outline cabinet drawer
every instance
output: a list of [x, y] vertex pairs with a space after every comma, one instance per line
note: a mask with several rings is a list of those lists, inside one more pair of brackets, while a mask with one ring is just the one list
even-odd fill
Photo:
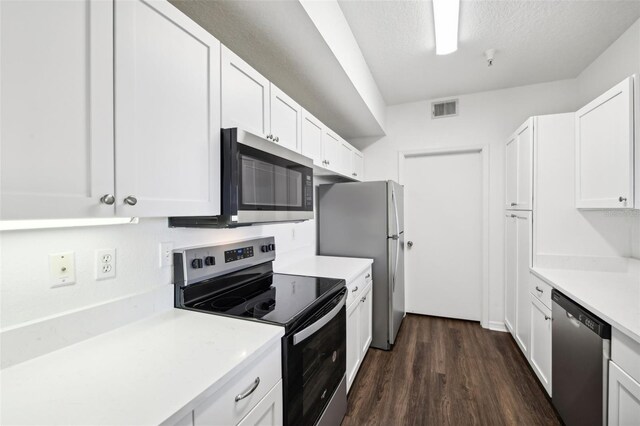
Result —
[[640, 344], [623, 333], [612, 327], [611, 352], [611, 359], [636, 381], [640, 382]]
[[534, 274], [530, 272], [530, 276], [529, 285], [530, 293], [540, 300], [546, 307], [550, 309], [552, 308], [551, 299], [551, 293], [552, 287]]
[[[277, 383], [281, 378], [281, 350], [280, 341], [268, 349], [261, 359], [234, 377], [219, 391], [213, 395], [194, 410], [194, 425], [234, 425], [240, 422]], [[243, 399], [236, 401], [236, 397], [248, 392], [254, 387], [257, 378], [259, 378], [259, 383], [253, 392]]]
[[[365, 288], [371, 275], [370, 268], [360, 274], [357, 278], [347, 283], [348, 293], [346, 304], [347, 308], [356, 299], [361, 296], [362, 292]], [[366, 276], [369, 275], [369, 278]]]

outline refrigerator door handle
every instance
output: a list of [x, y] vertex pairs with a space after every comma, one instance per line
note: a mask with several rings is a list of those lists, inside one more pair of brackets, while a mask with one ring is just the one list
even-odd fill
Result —
[[396, 242], [396, 254], [393, 273], [392, 280], [392, 292], [395, 292], [397, 270], [399, 258], [400, 242], [399, 236], [400, 236], [399, 220], [398, 216], [397, 201], [395, 194], [395, 191], [393, 185], [391, 186], [392, 192], [392, 201], [395, 215], [396, 233], [393, 238]]

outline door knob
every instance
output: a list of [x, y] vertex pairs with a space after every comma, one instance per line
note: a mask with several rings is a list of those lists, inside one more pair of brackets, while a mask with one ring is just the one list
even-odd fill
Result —
[[133, 196], [127, 196], [124, 200], [124, 201], [127, 205], [134, 206], [137, 204], [137, 198], [136, 198]]
[[620, 196], [619, 198], [619, 202], [626, 202], [627, 200], [627, 198]]
[[408, 241], [407, 244], [407, 245], [410, 249], [412, 247], [414, 243], [412, 241]]

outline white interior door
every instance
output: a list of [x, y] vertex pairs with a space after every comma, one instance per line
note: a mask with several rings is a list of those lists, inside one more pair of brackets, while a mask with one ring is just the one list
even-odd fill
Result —
[[457, 153], [417, 156], [406, 158], [403, 170], [405, 190], [405, 240], [410, 243], [406, 255], [406, 295], [407, 311], [420, 314], [474, 320], [481, 320], [482, 269], [483, 254], [482, 250], [483, 214], [482, 209], [483, 193], [482, 156], [480, 152]]

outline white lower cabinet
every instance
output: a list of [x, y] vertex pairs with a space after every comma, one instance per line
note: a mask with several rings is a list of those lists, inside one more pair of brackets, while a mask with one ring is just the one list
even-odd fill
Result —
[[283, 389], [281, 380], [271, 390], [251, 411], [237, 426], [274, 426], [283, 424], [283, 406], [282, 395]]
[[530, 293], [530, 333], [529, 360], [530, 364], [538, 378], [549, 395], [551, 396], [551, 380], [552, 330], [552, 317], [551, 310], [546, 306], [534, 295]]
[[640, 425], [640, 383], [624, 372], [614, 361], [609, 361], [609, 385], [608, 422], [609, 426], [635, 426]]
[[347, 389], [350, 389], [358, 370], [361, 359], [361, 355], [359, 334], [360, 326], [360, 304], [359, 300], [355, 300], [347, 309], [346, 328], [347, 339], [346, 344], [346, 365]]
[[[271, 347], [251, 366], [232, 378], [218, 391], [194, 409], [194, 425], [225, 425], [250, 424], [273, 425], [281, 424], [282, 418], [281, 351], [280, 341]], [[274, 419], [275, 423], [269, 423], [268, 419]]]
[[346, 330], [347, 334], [346, 349], [346, 362], [347, 390], [349, 390], [354, 380], [372, 341], [372, 291], [371, 268], [367, 268], [358, 278], [347, 283], [349, 294], [347, 298], [347, 307]]

